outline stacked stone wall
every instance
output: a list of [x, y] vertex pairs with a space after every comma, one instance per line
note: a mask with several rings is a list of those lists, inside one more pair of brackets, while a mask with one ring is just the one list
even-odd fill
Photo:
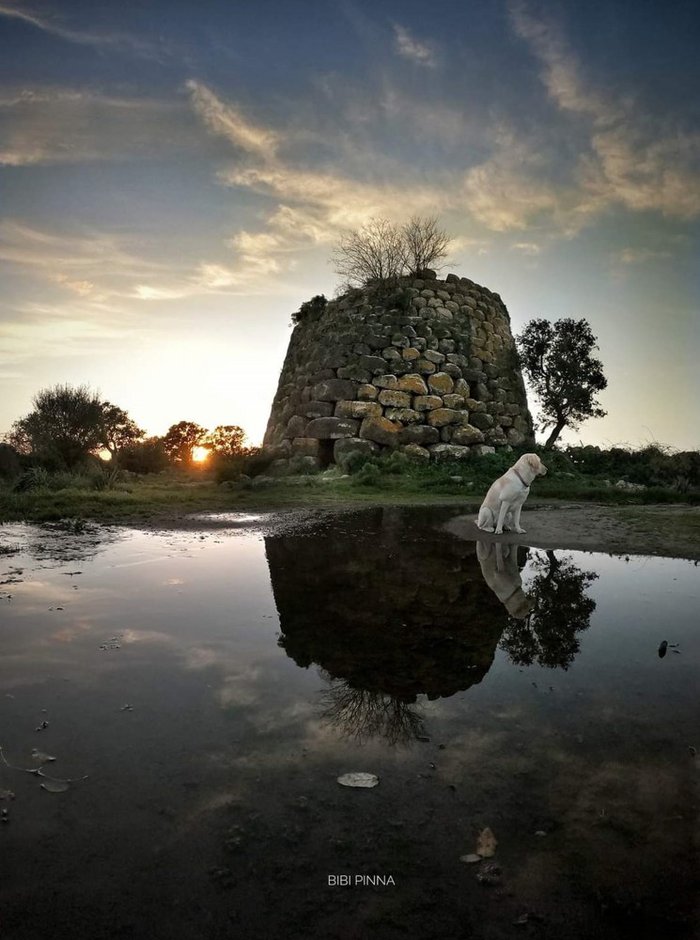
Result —
[[371, 454], [394, 448], [418, 459], [463, 458], [521, 445], [533, 439], [532, 422], [512, 337], [509, 314], [499, 295], [453, 273], [441, 280], [429, 271], [420, 278], [404, 279], [396, 286], [377, 285], [351, 291], [306, 316], [293, 331], [264, 441], [280, 469], [298, 470], [335, 463], [344, 464], [349, 455], [358, 451]]

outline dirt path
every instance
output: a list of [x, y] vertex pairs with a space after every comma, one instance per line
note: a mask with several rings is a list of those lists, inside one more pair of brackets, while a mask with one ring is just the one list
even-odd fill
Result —
[[428, 510], [432, 507], [445, 519], [444, 528], [458, 537], [473, 541], [498, 539], [510, 543], [523, 544], [531, 547], [573, 549], [621, 554], [659, 555], [700, 560], [700, 508], [686, 505], [645, 505], [609, 506], [595, 503], [535, 502], [523, 511], [522, 522], [526, 535], [508, 533], [498, 537], [479, 531], [475, 525], [478, 504], [454, 503], [454, 516], [448, 519], [450, 500], [406, 501], [395, 502], [384, 499], [374, 502], [338, 504], [331, 506], [317, 506], [210, 513], [177, 514], [148, 523], [132, 523], [137, 528], [173, 529], [194, 531], [256, 528], [268, 534], [291, 534], [315, 526], [323, 516], [330, 525], [332, 516], [379, 506], [413, 507]]
[[613, 554], [644, 554], [700, 559], [700, 508], [685, 506], [652, 506], [610, 507], [597, 504], [570, 503], [566, 504], [536, 506], [523, 512], [522, 522], [527, 534], [520, 535], [509, 533], [499, 536], [484, 533], [476, 528], [474, 515], [459, 515], [447, 522], [445, 528], [458, 537], [470, 540], [495, 540], [543, 548], [563, 548], [607, 552]]

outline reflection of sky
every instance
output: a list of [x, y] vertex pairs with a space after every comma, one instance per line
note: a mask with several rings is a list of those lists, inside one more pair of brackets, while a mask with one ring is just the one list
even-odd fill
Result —
[[[251, 857], [282, 912], [325, 882], [327, 872], [351, 858], [358, 871], [420, 872], [419, 884], [406, 877], [397, 887], [397, 904], [443, 890], [448, 912], [462, 903], [466, 873], [459, 857], [474, 850], [478, 830], [493, 827], [510, 890], [523, 908], [538, 910], [552, 897], [567, 917], [592, 895], [595, 908], [621, 884], [643, 905], [661, 883], [669, 910], [683, 901], [692, 875], [693, 792], [698, 771], [687, 745], [697, 745], [699, 640], [695, 628], [698, 593], [697, 567], [687, 561], [556, 551], [555, 555], [600, 576], [588, 588], [597, 605], [588, 628], [579, 634], [581, 649], [569, 671], [516, 667], [501, 650], [483, 681], [446, 699], [416, 702], [427, 740], [391, 747], [380, 736], [360, 743], [322, 717], [325, 681], [316, 668], [299, 669], [277, 644], [278, 618], [260, 532], [150, 533], [123, 531], [78, 563], [45, 551], [0, 558], [0, 574], [22, 568], [22, 583], [9, 585], [12, 601], [0, 601], [0, 742], [11, 764], [28, 766], [32, 746], [54, 755], [56, 777], [90, 776], [55, 799], [40, 790], [37, 778], [0, 766], [0, 786], [16, 793], [5, 843], [13, 860], [3, 886], [11, 911], [17, 886], [26, 909], [41, 912], [49, 876], [52, 911], [59, 910], [87, 885], [100, 901], [115, 895], [126, 912], [162, 904], [160, 919], [192, 889], [187, 911], [205, 902], [211, 888], [195, 879], [222, 865], [234, 867], [243, 887]], [[378, 774], [381, 786], [370, 792], [345, 791], [335, 783], [338, 774], [360, 770]], [[43, 545], [41, 528], [12, 529], [13, 543]], [[220, 854], [234, 822], [245, 838], [239, 854]], [[656, 655], [663, 638], [680, 644], [681, 654]], [[480, 577], [475, 561], [448, 576]], [[364, 545], [340, 532], [348, 555]], [[522, 576], [526, 587], [534, 573], [532, 552]], [[115, 636], [121, 648], [100, 650]], [[319, 887], [318, 906], [330, 903]], [[294, 871], [284, 881], [280, 863]], [[36, 854], [37, 843], [53, 850]]]
[[[327, 4], [153, 2], [149, 4], [4, 0], [0, 5], [0, 270], [4, 286], [0, 310], [0, 432], [29, 409], [32, 394], [46, 384], [90, 382], [153, 434], [180, 420], [242, 424], [255, 442], [261, 437], [286, 347], [290, 315], [307, 297], [336, 287], [326, 259], [340, 232], [378, 214], [402, 221], [413, 211], [438, 214], [455, 237], [451, 268], [502, 293], [518, 331], [531, 316], [586, 316], [598, 336], [611, 387], [602, 397], [610, 416], [583, 428], [585, 441], [665, 441], [680, 446], [698, 446], [690, 420], [676, 402], [691, 400], [697, 387], [697, 248], [700, 201], [696, 48], [698, 13], [694, 4], [576, 4], [568, 0], [481, 0], [462, 6], [438, 0], [427, 23], [424, 5], [413, 0]], [[660, 355], [667, 364], [662, 381], [650, 380]]]
[[[165, 669], [175, 687], [184, 671], [200, 675], [213, 701], [226, 710], [245, 714], [245, 721], [265, 735], [284, 728], [308, 744], [334, 740], [319, 718], [323, 680], [315, 667], [301, 671], [277, 645], [278, 622], [262, 538], [258, 532], [152, 533], [126, 532], [80, 563], [19, 555], [3, 560], [2, 573], [22, 568], [21, 583], [11, 584], [12, 600], [2, 602], [4, 656], [0, 668], [0, 684], [7, 689], [39, 683], [58, 673], [81, 686], [87, 695], [97, 694], [103, 673], [125, 673], [136, 667]], [[453, 721], [470, 709], [489, 709], [499, 702], [496, 713], [520, 714], [532, 704], [533, 687], [557, 690], [542, 699], [546, 709], [594, 707], [594, 700], [623, 703], [626, 696], [646, 695], [660, 708], [691, 697], [700, 646], [689, 624], [698, 600], [697, 566], [687, 561], [633, 556], [629, 560], [579, 552], [556, 553], [599, 575], [587, 590], [596, 603], [590, 627], [578, 635], [581, 649], [569, 671], [514, 667], [501, 650], [485, 679], [467, 692], [436, 702], [418, 702], [428, 720]], [[659, 661], [656, 651], [662, 639], [679, 643], [682, 652]], [[16, 527], [15, 533], [46, 548], [32, 527]], [[526, 591], [532, 576], [532, 554], [522, 576]], [[116, 637], [121, 649], [99, 649]]]

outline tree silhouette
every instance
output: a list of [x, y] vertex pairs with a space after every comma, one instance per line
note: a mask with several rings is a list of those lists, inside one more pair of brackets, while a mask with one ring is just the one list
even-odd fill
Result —
[[414, 216], [401, 227], [383, 218], [373, 218], [360, 228], [342, 235], [331, 255], [335, 270], [349, 284], [363, 285], [372, 281], [389, 282], [396, 281], [401, 275], [415, 275], [444, 258], [451, 239], [449, 235], [438, 227], [437, 217], [426, 217]]
[[109, 451], [112, 461], [116, 463], [124, 449], [130, 447], [143, 438], [146, 433], [129, 416], [124, 410], [108, 402], [102, 402], [102, 446]]
[[202, 443], [206, 435], [206, 430], [196, 423], [187, 421], [182, 421], [170, 427], [162, 440], [163, 446], [170, 460], [177, 464], [189, 464], [192, 459], [192, 449]]
[[103, 406], [97, 394], [85, 385], [74, 387], [67, 384], [59, 385], [38, 391], [33, 400], [33, 410], [26, 416], [15, 422], [7, 440], [21, 453], [31, 453], [45, 464], [70, 469], [74, 467], [103, 444]]
[[587, 589], [598, 576], [595, 572], [582, 570], [567, 556], [557, 559], [553, 551], [548, 550], [543, 557], [539, 552], [531, 564], [536, 575], [528, 587], [528, 595], [533, 599], [533, 611], [524, 619], [510, 618], [499, 645], [516, 665], [531, 665], [535, 663], [541, 666], [566, 669], [572, 664], [580, 648], [578, 634], [589, 627], [591, 617], [597, 603], [586, 594]]
[[240, 455], [245, 452], [244, 442], [246, 435], [241, 427], [233, 425], [219, 425], [206, 435], [202, 442], [203, 446], [207, 447], [217, 456], [228, 458]]
[[407, 703], [393, 696], [381, 692], [352, 687], [345, 679], [334, 679], [326, 675], [328, 686], [322, 693], [323, 710], [320, 717], [340, 730], [342, 734], [361, 742], [374, 737], [383, 737], [389, 744], [407, 743], [424, 733], [423, 717]]
[[547, 449], [552, 447], [565, 427], [576, 429], [587, 417], [604, 417], [605, 413], [594, 396], [608, 386], [603, 371], [602, 363], [591, 355], [598, 346], [587, 320], [560, 319], [554, 324], [545, 319], [532, 319], [516, 340], [523, 370], [540, 401], [541, 413], [541, 430], [553, 426], [545, 445]]

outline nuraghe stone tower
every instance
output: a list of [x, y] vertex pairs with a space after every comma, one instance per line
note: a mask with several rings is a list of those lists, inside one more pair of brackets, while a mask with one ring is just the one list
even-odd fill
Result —
[[280, 471], [341, 464], [354, 452], [374, 453], [397, 448], [418, 459], [465, 458], [523, 444], [533, 439], [532, 422], [510, 328], [510, 316], [500, 296], [466, 278], [450, 274], [442, 281], [430, 270], [418, 278], [402, 278], [397, 286], [375, 285], [352, 290], [326, 305], [313, 305], [293, 331], [263, 443]]

